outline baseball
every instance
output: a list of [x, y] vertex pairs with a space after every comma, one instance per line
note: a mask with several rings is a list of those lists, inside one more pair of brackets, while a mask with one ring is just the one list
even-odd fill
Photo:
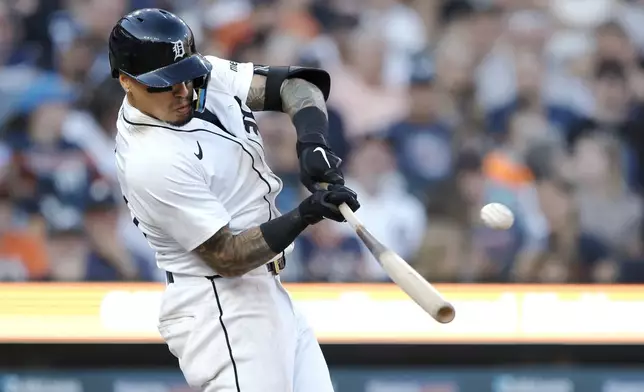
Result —
[[481, 209], [480, 216], [485, 225], [494, 229], [505, 230], [510, 228], [514, 222], [514, 216], [511, 210], [503, 204], [497, 203], [491, 203], [486, 205]]

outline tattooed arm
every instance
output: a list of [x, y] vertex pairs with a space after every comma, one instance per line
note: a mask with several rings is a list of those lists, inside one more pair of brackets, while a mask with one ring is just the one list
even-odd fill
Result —
[[231, 232], [228, 225], [219, 230], [216, 234], [195, 249], [200, 258], [220, 275], [226, 277], [240, 276], [266, 263], [271, 259], [285, 250], [307, 226], [318, 222], [324, 217], [340, 221], [344, 219], [337, 209], [337, 205], [347, 203], [355, 210], [360, 206], [351, 190], [341, 187], [330, 190], [318, 191], [301, 202], [299, 206], [291, 211], [281, 216], [237, 234]]
[[224, 277], [229, 277], [240, 276], [267, 263], [272, 258], [278, 254], [270, 249], [264, 238], [260, 227], [255, 227], [234, 235], [227, 226], [221, 229], [209, 239], [195, 249], [200, 258], [220, 275]]
[[[290, 116], [297, 132], [297, 139], [296, 150], [300, 165], [300, 180], [310, 192], [314, 192], [320, 182], [339, 185], [344, 185], [344, 178], [340, 168], [342, 159], [333, 152], [328, 142], [328, 116], [324, 92], [314, 84], [301, 78], [295, 77], [282, 82], [280, 90], [281, 110]], [[262, 110], [267, 100], [267, 80], [265, 76], [255, 74], [253, 77], [247, 98], [247, 105], [253, 110]], [[319, 153], [323, 149], [323, 154]]]
[[[327, 113], [326, 104], [322, 91], [315, 85], [303, 79], [297, 78], [292, 78], [284, 81], [281, 86], [280, 93], [282, 102], [283, 112], [293, 118], [298, 111], [306, 107], [317, 107], [325, 113]], [[263, 110], [266, 96], [266, 76], [256, 74], [253, 76], [246, 103], [251, 110], [255, 111], [259, 111]]]

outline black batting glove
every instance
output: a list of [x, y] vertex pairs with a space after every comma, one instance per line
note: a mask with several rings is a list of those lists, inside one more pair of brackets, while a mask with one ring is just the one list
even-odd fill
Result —
[[325, 218], [340, 222], [346, 221], [338, 207], [345, 202], [354, 212], [360, 208], [360, 204], [357, 199], [357, 194], [350, 189], [342, 185], [329, 185], [326, 191], [314, 187], [314, 192], [299, 205], [298, 209], [303, 220], [310, 225], [318, 223]]
[[327, 146], [313, 144], [306, 146], [299, 146], [298, 152], [300, 167], [300, 179], [303, 185], [313, 194], [317, 189], [315, 184], [324, 183], [335, 185], [344, 185], [345, 181], [342, 173], [339, 167], [342, 161], [339, 157], [332, 152]]

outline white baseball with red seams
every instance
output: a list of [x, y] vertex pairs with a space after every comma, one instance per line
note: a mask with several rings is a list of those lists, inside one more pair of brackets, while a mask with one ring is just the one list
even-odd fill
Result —
[[486, 205], [481, 209], [480, 216], [484, 224], [489, 227], [494, 229], [505, 230], [511, 228], [514, 222], [514, 215], [510, 209], [501, 203], [491, 203]]

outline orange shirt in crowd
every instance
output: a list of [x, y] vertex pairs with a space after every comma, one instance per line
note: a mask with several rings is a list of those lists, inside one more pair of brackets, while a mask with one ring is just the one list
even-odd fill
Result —
[[510, 187], [520, 187], [524, 185], [532, 183], [535, 179], [531, 170], [523, 164], [514, 161], [500, 152], [491, 152], [484, 158], [483, 165], [483, 172], [486, 177], [499, 183], [504, 184]]
[[[0, 268], [2, 268], [2, 263], [20, 262], [26, 270], [28, 275], [27, 279], [40, 279], [46, 277], [49, 271], [48, 259], [45, 245], [43, 241], [40, 237], [27, 232], [16, 232], [8, 232], [0, 235]], [[5, 271], [4, 275], [11, 275], [10, 271]], [[5, 268], [11, 268], [11, 266], [5, 265]]]

